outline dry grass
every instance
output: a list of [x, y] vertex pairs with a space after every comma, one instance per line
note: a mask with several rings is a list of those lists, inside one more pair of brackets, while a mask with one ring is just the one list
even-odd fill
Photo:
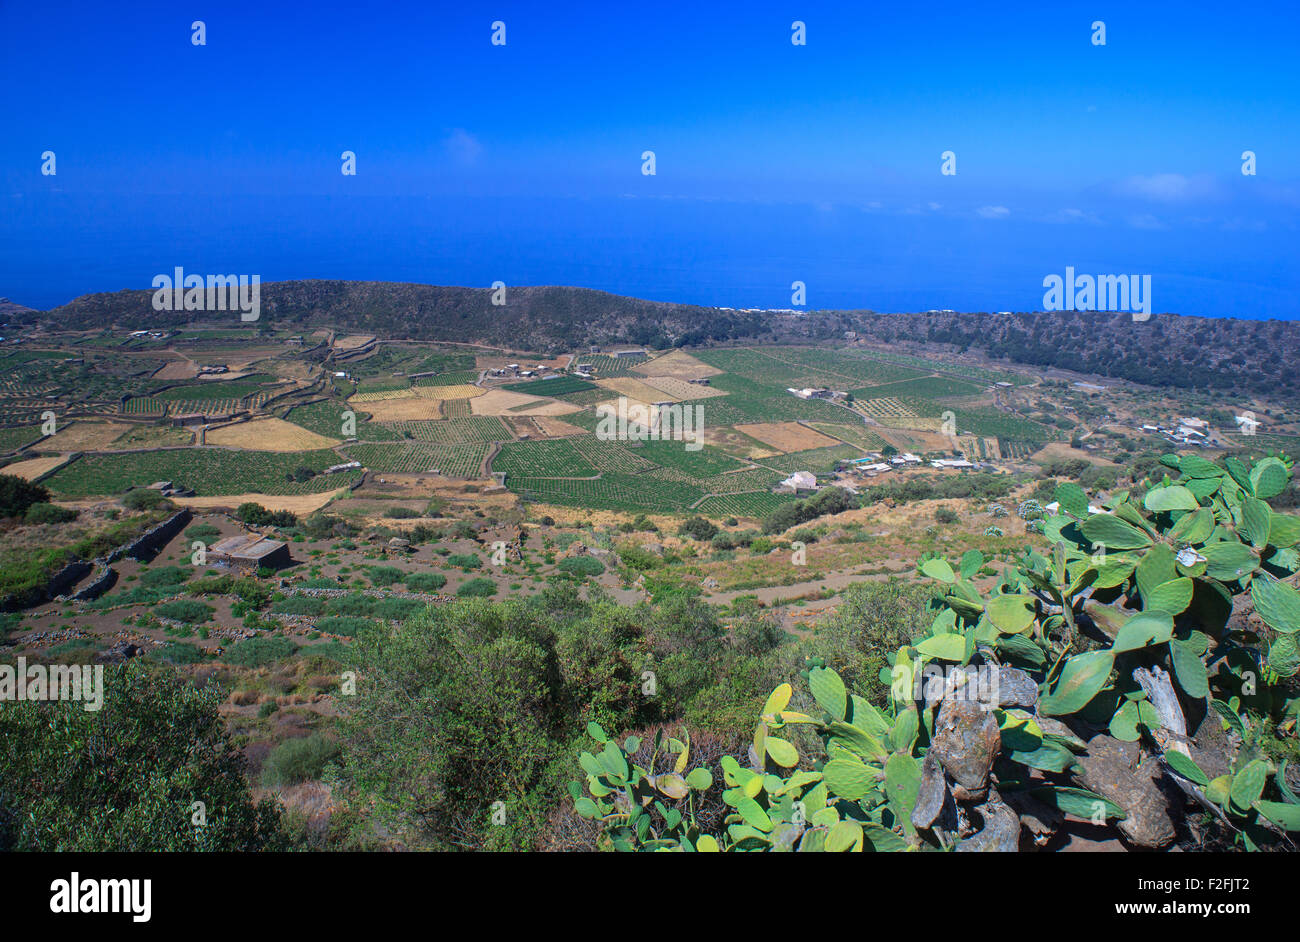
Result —
[[121, 423], [76, 421], [66, 426], [54, 435], [41, 443], [41, 449], [63, 452], [106, 450], [131, 427]]
[[770, 457], [779, 452], [732, 428], [720, 427], [711, 427], [704, 430], [704, 443], [718, 448], [729, 454], [755, 459]]
[[181, 506], [206, 510], [220, 509], [233, 510], [244, 502], [255, 502], [272, 511], [286, 510], [302, 516], [307, 515], [325, 506], [337, 497], [348, 493], [347, 487], [335, 491], [318, 494], [294, 496], [271, 495], [256, 493], [219, 497], [215, 496], [178, 498], [172, 498], [173, 502]]
[[736, 426], [736, 430], [773, 448], [785, 452], [791, 452], [831, 446], [839, 444], [837, 440], [796, 422], [779, 422], [777, 423], [756, 423]]
[[728, 395], [727, 391], [708, 386], [701, 386], [690, 383], [685, 380], [669, 376], [649, 376], [644, 381], [646, 385], [659, 390], [665, 395], [678, 401], [718, 397]]
[[466, 384], [460, 385], [438, 386], [421, 386], [413, 387], [411, 391], [418, 396], [429, 399], [447, 400], [470, 399], [484, 395], [484, 390], [480, 387]]
[[629, 377], [615, 377], [597, 381], [597, 385], [632, 400], [636, 400], [649, 403], [666, 400], [678, 401], [683, 397], [674, 396], [643, 381]]
[[59, 467], [68, 460], [69, 455], [58, 455], [49, 457], [35, 458], [17, 462], [6, 466], [2, 469], [4, 474], [13, 475], [31, 481]]
[[581, 407], [573, 404], [501, 389], [494, 389], [470, 401], [473, 415], [553, 416], [563, 415], [581, 411]]
[[[366, 402], [364, 411], [370, 415], [371, 421], [378, 422], [390, 422], [420, 420], [437, 420], [443, 418], [439, 401], [413, 396], [409, 397]], [[357, 396], [348, 402], [353, 403], [357, 401]]]
[[122, 450], [145, 449], [170, 446], [182, 446], [192, 444], [194, 440], [194, 432], [188, 429], [178, 428], [167, 425], [132, 425], [112, 443], [113, 447], [106, 450]]
[[670, 377], [683, 380], [709, 377], [721, 374], [723, 371], [708, 365], [681, 350], [675, 350], [653, 359], [632, 368], [633, 371], [647, 376]]
[[375, 337], [372, 335], [349, 335], [341, 338], [337, 338], [334, 343], [335, 350], [342, 352], [356, 349], [374, 341]]
[[258, 451], [291, 452], [317, 450], [339, 444], [339, 440], [326, 437], [278, 418], [263, 418], [210, 430], [206, 434], [206, 443]]

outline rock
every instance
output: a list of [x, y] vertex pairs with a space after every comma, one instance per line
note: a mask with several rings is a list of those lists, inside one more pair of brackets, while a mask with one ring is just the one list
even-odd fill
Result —
[[658, 556], [663, 556], [664, 548], [662, 544], [655, 542], [646, 542], [641, 545], [641, 549], [645, 552]]
[[1126, 812], [1126, 818], [1117, 822], [1118, 830], [1131, 842], [1141, 848], [1162, 849], [1174, 840], [1176, 833], [1169, 796], [1159, 784], [1163, 774], [1159, 761], [1153, 756], [1144, 756], [1139, 743], [1123, 743], [1105, 734], [1101, 734], [1088, 741], [1088, 752], [1077, 758], [1077, 781], [1081, 786], [1113, 802]]
[[705, 589], [715, 590], [720, 587], [720, 583], [716, 578], [709, 576], [704, 579], [701, 584]]
[[575, 541], [568, 549], [564, 555], [568, 557], [576, 557], [588, 554], [588, 549], [586, 545], [579, 541]]
[[398, 537], [393, 537], [389, 539], [387, 544], [389, 548], [403, 550], [409, 548], [410, 544], [410, 541], [406, 539]]
[[1021, 823], [1034, 837], [1035, 844], [1042, 847], [1063, 826], [1065, 818], [1061, 811], [1034, 797], [1027, 791], [1008, 792], [1004, 798], [1007, 803], [1020, 817]]
[[996, 790], [991, 790], [987, 801], [974, 809], [974, 813], [984, 821], [982, 829], [962, 841], [956, 848], [956, 852], [1016, 852], [1019, 848], [1020, 820], [1015, 811], [1002, 801]]
[[1038, 687], [1035, 681], [1025, 672], [1016, 668], [1001, 665], [998, 669], [998, 689], [999, 707], [1013, 706], [1031, 709], [1035, 707], [1038, 697]]
[[982, 798], [987, 790], [990, 772], [1000, 749], [1000, 732], [993, 711], [985, 710], [979, 701], [966, 699], [944, 699], [935, 722], [935, 731], [930, 750], [954, 782], [953, 794], [956, 799], [962, 801]]
[[928, 828], [938, 819], [948, 794], [944, 773], [937, 760], [932, 749], [926, 755], [922, 762], [920, 783], [917, 798], [911, 814], [912, 825], [919, 828]]
[[130, 642], [120, 641], [115, 644], [97, 653], [94, 658], [94, 663], [120, 663], [144, 653], [143, 648]]

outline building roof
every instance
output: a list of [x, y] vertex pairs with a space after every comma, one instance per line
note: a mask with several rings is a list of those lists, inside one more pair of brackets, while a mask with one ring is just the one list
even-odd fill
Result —
[[233, 536], [219, 542], [210, 548], [211, 553], [235, 558], [255, 560], [263, 559], [288, 545], [282, 542], [254, 533]]

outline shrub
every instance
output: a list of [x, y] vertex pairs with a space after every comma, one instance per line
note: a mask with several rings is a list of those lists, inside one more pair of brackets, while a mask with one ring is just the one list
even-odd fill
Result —
[[323, 600], [309, 596], [290, 596], [273, 604], [270, 609], [272, 613], [289, 615], [318, 616], [324, 613], [325, 605]]
[[140, 581], [144, 586], [155, 587], [170, 587], [179, 585], [185, 582], [191, 574], [191, 570], [178, 566], [168, 566], [155, 569], [146, 570], [140, 574]]
[[64, 508], [57, 505], [45, 502], [31, 504], [27, 509], [24, 518], [27, 523], [36, 524], [49, 524], [67, 522], [78, 518], [78, 513], [75, 509]]
[[188, 624], [195, 624], [206, 620], [215, 613], [215, 609], [211, 606], [189, 599], [179, 599], [163, 603], [153, 608], [153, 613], [160, 617], [176, 620]]
[[0, 474], [0, 517], [23, 517], [32, 505], [49, 502], [50, 494], [45, 487], [30, 482], [23, 478], [14, 475]]
[[329, 616], [319, 619], [316, 623], [317, 629], [324, 632], [352, 637], [374, 624], [373, 620], [366, 618], [354, 616]]
[[384, 511], [384, 516], [391, 519], [411, 519], [421, 516], [420, 512], [411, 508], [399, 506], [393, 506]]
[[147, 488], [136, 488], [126, 493], [121, 500], [122, 504], [127, 508], [133, 510], [146, 510], [159, 508], [169, 503], [160, 491]]
[[198, 663], [204, 659], [203, 651], [193, 644], [184, 642], [172, 642], [148, 651], [146, 656], [154, 660], [174, 665]]
[[314, 733], [304, 738], [292, 739], [277, 745], [265, 759], [262, 771], [262, 783], [266, 788], [300, 783], [318, 778], [326, 765], [337, 757], [340, 752], [340, 747], [337, 742], [319, 733]]
[[366, 567], [370, 582], [376, 587], [387, 587], [402, 581], [406, 574], [404, 570], [393, 566], [372, 565]]
[[596, 576], [605, 572], [605, 567], [601, 561], [591, 556], [583, 556], [571, 557], [561, 560], [557, 567], [560, 571], [583, 576]]
[[681, 524], [678, 532], [678, 536], [687, 536], [700, 541], [709, 541], [719, 532], [718, 527], [706, 518], [697, 516], [688, 519]]
[[297, 515], [287, 511], [272, 511], [254, 502], [246, 502], [238, 506], [235, 517], [245, 524], [260, 526], [291, 527], [297, 523]]
[[960, 518], [957, 513], [949, 508], [941, 507], [934, 512], [934, 519], [941, 524], [953, 524], [958, 522]]
[[457, 590], [457, 597], [490, 597], [495, 595], [497, 591], [496, 585], [492, 580], [482, 577], [478, 577], [462, 584]]
[[475, 554], [454, 554], [447, 557], [448, 563], [452, 565], [467, 571], [479, 568], [481, 564], [480, 558]]
[[298, 646], [289, 638], [274, 636], [253, 638], [237, 643], [225, 652], [222, 658], [226, 663], [246, 667], [257, 667], [267, 665], [291, 656], [298, 650]]
[[426, 607], [427, 603], [415, 599], [394, 597], [378, 600], [374, 608], [374, 616], [391, 621], [403, 621]]
[[413, 591], [424, 592], [436, 592], [442, 589], [446, 584], [447, 580], [446, 576], [440, 573], [428, 572], [414, 572], [406, 575], [403, 580], [404, 584]]
[[211, 523], [203, 522], [189, 527], [185, 532], [186, 539], [192, 541], [196, 540], [209, 543], [215, 540], [220, 536], [220, 529]]

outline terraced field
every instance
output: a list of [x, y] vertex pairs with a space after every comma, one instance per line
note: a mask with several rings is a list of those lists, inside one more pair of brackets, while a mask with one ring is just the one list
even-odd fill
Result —
[[395, 473], [435, 473], [454, 478], [477, 478], [490, 446], [481, 444], [444, 445], [418, 443], [390, 444], [389, 443], [347, 445], [342, 450], [350, 460], [359, 460], [365, 468], [373, 471]]
[[491, 416], [470, 416], [461, 418], [432, 421], [411, 421], [387, 423], [386, 427], [404, 438], [439, 444], [459, 444], [500, 442], [511, 441], [514, 437], [499, 417]]
[[341, 488], [357, 478], [357, 474], [318, 475], [304, 482], [289, 480], [294, 471], [303, 467], [318, 471], [341, 462], [337, 453], [329, 449], [289, 453], [240, 451], [217, 448], [179, 448], [158, 451], [87, 455], [61, 469], [43, 482], [57, 496], [67, 498], [117, 495], [132, 486], [146, 486], [158, 480], [168, 480], [194, 489], [198, 496], [220, 496], [257, 492], [269, 494], [306, 494]]

